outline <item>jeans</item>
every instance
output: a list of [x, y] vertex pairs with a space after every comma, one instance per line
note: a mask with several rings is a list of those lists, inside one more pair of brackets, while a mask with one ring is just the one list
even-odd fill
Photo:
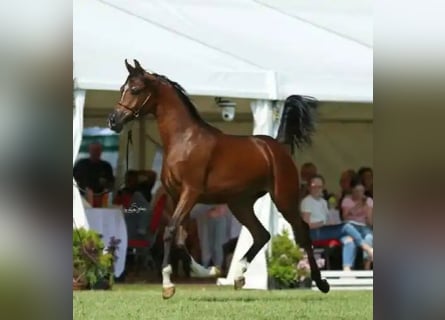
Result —
[[[352, 224], [354, 228], [358, 231], [364, 240], [364, 243], [368, 244], [369, 246], [373, 247], [373, 231], [368, 226], [364, 226], [355, 224]], [[352, 252], [352, 257], [353, 261], [355, 260], [356, 256], [356, 244], [352, 242], [347, 242], [346, 239], [348, 237], [343, 237], [342, 240], [343, 246], [348, 246], [352, 248], [348, 249], [348, 250]], [[368, 260], [368, 254], [364, 250], [363, 255], [364, 260]]]
[[205, 267], [209, 267], [210, 261], [212, 261], [214, 266], [220, 267], [222, 266], [224, 257], [223, 250], [223, 245], [227, 239], [227, 235], [226, 226], [227, 220], [225, 216], [215, 217], [209, 217], [206, 215], [202, 215], [197, 218], [198, 233], [200, 241], [201, 253], [201, 264]]
[[354, 262], [356, 254], [356, 246], [360, 246], [366, 242], [360, 233], [356, 228], [356, 226], [349, 223], [345, 223], [337, 225], [325, 226], [315, 229], [310, 229], [310, 234], [313, 241], [321, 240], [336, 239], [341, 239], [346, 236], [352, 237], [354, 242], [346, 243], [342, 246], [342, 251], [343, 267], [351, 267]]
[[221, 216], [219, 217], [213, 217], [209, 218], [209, 230], [208, 234], [209, 236], [208, 241], [210, 242], [210, 246], [212, 261], [214, 266], [221, 268], [223, 263], [224, 254], [223, 253], [223, 245], [227, 239], [227, 226], [226, 228], [227, 220], [225, 216]]

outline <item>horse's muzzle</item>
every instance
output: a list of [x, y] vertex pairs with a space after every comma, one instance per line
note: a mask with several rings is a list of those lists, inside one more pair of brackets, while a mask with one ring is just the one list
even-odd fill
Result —
[[113, 111], [109, 116], [108, 121], [108, 126], [109, 128], [117, 133], [119, 133], [122, 131], [123, 127], [123, 123], [118, 114], [117, 116], [117, 111]]

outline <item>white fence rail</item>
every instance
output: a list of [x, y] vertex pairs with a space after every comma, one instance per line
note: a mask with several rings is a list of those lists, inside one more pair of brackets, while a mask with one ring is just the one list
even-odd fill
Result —
[[[373, 290], [373, 271], [321, 271], [322, 278], [325, 278], [329, 283], [331, 287], [331, 290]], [[318, 290], [314, 282], [313, 283], [312, 290]]]

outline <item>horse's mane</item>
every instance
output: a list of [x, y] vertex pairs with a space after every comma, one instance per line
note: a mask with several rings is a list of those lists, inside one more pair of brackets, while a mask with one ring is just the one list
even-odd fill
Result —
[[160, 80], [166, 82], [172, 86], [185, 106], [186, 106], [190, 113], [192, 117], [196, 120], [202, 125], [212, 129], [217, 130], [219, 130], [212, 126], [202, 119], [196, 107], [190, 99], [185, 89], [179, 84], [178, 83], [171, 80], [165, 76], [158, 74], [154, 73], [152, 74]]

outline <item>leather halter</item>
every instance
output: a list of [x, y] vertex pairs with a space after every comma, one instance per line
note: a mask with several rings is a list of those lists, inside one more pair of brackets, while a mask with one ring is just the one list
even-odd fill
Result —
[[[138, 118], [140, 114], [140, 112], [145, 105], [148, 101], [151, 96], [152, 93], [150, 91], [150, 93], [139, 108], [131, 108], [125, 105], [120, 102], [118, 102], [118, 106], [119, 105], [124, 108], [130, 111], [135, 118]], [[135, 111], [134, 109], [135, 109], [137, 110]]]

